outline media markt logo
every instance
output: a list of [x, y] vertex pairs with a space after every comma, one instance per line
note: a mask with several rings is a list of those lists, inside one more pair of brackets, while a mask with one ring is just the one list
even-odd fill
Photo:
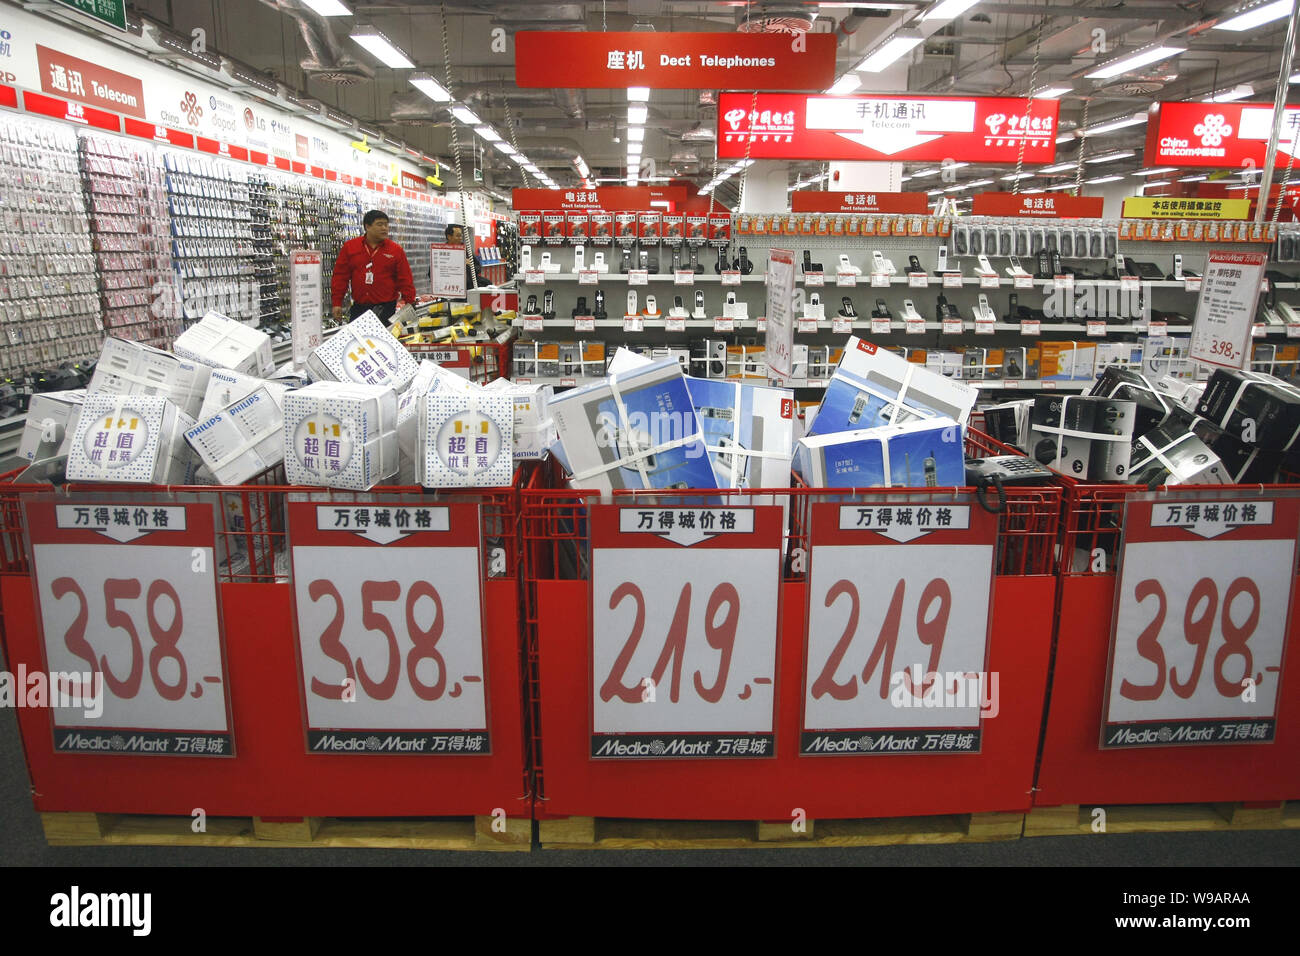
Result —
[[1203, 146], [1212, 147], [1220, 146], [1224, 138], [1230, 136], [1233, 132], [1232, 126], [1226, 122], [1225, 117], [1220, 114], [1206, 114], [1202, 121], [1194, 127], [1194, 134], [1200, 137]]
[[196, 95], [192, 92], [187, 91], [180, 103], [180, 109], [191, 125], [198, 125], [199, 120], [203, 114], [203, 110], [199, 103]]

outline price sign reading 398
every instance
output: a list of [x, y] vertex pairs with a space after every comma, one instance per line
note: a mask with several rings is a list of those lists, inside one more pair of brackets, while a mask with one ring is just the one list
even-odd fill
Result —
[[1294, 577], [1300, 504], [1295, 498], [1202, 497], [1168, 494], [1131, 498], [1126, 506], [1123, 550], [1120, 559], [1101, 745], [1106, 748], [1200, 744], [1268, 743], [1273, 740]]

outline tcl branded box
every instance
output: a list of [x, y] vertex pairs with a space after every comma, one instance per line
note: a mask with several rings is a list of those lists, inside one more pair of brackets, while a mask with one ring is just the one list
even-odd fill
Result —
[[173, 351], [177, 356], [194, 360], [210, 366], [261, 377], [271, 374], [275, 369], [270, 337], [264, 333], [214, 311], [210, 311], [174, 340]]
[[348, 324], [341, 327], [335, 335], [310, 353], [306, 365], [316, 379], [384, 387], [399, 391], [405, 389], [415, 377], [419, 364], [400, 342], [396, 339], [372, 312], [367, 312]]
[[183, 434], [195, 425], [193, 420], [164, 397], [135, 394], [127, 395], [89, 394], [85, 400], [68, 453], [67, 477], [69, 481], [158, 484], [185, 484], [192, 473], [193, 456]]
[[66, 443], [70, 448], [70, 438], [75, 429], [87, 393], [85, 389], [32, 394], [30, 400], [18, 453], [25, 461], [32, 462], [58, 456]]
[[365, 491], [396, 473], [399, 465], [397, 433], [396, 394], [393, 389], [374, 385], [320, 382], [286, 394], [284, 405], [284, 440], [286, 477], [291, 484], [315, 485]]
[[692, 402], [699, 420], [719, 487], [742, 488], [781, 488], [789, 486], [795, 434], [794, 394], [786, 389], [688, 377], [687, 382]]
[[962, 427], [954, 420], [942, 417], [929, 420], [803, 437], [796, 445], [794, 469], [810, 487], [892, 487], [963, 486], [965, 481]]
[[264, 387], [246, 396], [185, 432], [185, 437], [219, 484], [228, 485], [241, 484], [281, 464], [284, 458], [284, 432], [282, 411], [269, 390]]
[[182, 412], [191, 418], [200, 412], [211, 370], [209, 366], [176, 357], [170, 353], [123, 339], [107, 338], [88, 388], [89, 393], [116, 395], [141, 395], [162, 397], [172, 402]]

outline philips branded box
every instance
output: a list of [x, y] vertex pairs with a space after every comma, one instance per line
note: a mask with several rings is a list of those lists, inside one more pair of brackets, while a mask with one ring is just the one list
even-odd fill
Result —
[[212, 369], [203, 401], [197, 421], [205, 421], [222, 409], [226, 408], [260, 389], [265, 389], [278, 406], [282, 407], [284, 395], [289, 391], [290, 386], [281, 382], [272, 381], [225, 369]]
[[283, 414], [270, 391], [264, 387], [244, 397], [188, 430], [185, 437], [219, 484], [230, 485], [241, 484], [282, 463], [284, 458], [284, 439]]
[[398, 449], [396, 425], [396, 393], [389, 387], [329, 382], [320, 382], [286, 394], [284, 406], [284, 449], [287, 480], [292, 484], [314, 485], [364, 491], [394, 475], [398, 469]]
[[138, 395], [162, 397], [172, 402], [181, 412], [192, 418], [200, 413], [212, 369], [206, 365], [179, 358], [171, 353], [123, 339], [107, 338], [88, 388], [89, 393], [116, 395]]
[[965, 484], [965, 466], [962, 427], [949, 417], [805, 437], [796, 444], [795, 470], [810, 487], [894, 487], [961, 486]]
[[270, 336], [240, 322], [229, 318], [215, 311], [209, 311], [205, 316], [175, 339], [173, 350], [176, 355], [218, 368], [223, 368], [255, 376], [265, 376], [274, 373], [274, 363]]

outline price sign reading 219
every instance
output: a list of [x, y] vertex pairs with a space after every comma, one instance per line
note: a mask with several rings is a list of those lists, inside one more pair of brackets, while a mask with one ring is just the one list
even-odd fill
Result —
[[296, 622], [308, 750], [312, 753], [458, 755], [489, 754], [478, 507], [472, 504], [433, 505], [376, 501], [291, 503], [289, 509]]
[[598, 505], [591, 508], [592, 550], [591, 757], [604, 759], [765, 758], [774, 756], [775, 683], [781, 563], [782, 509], [778, 506], [742, 507], [640, 507]]

